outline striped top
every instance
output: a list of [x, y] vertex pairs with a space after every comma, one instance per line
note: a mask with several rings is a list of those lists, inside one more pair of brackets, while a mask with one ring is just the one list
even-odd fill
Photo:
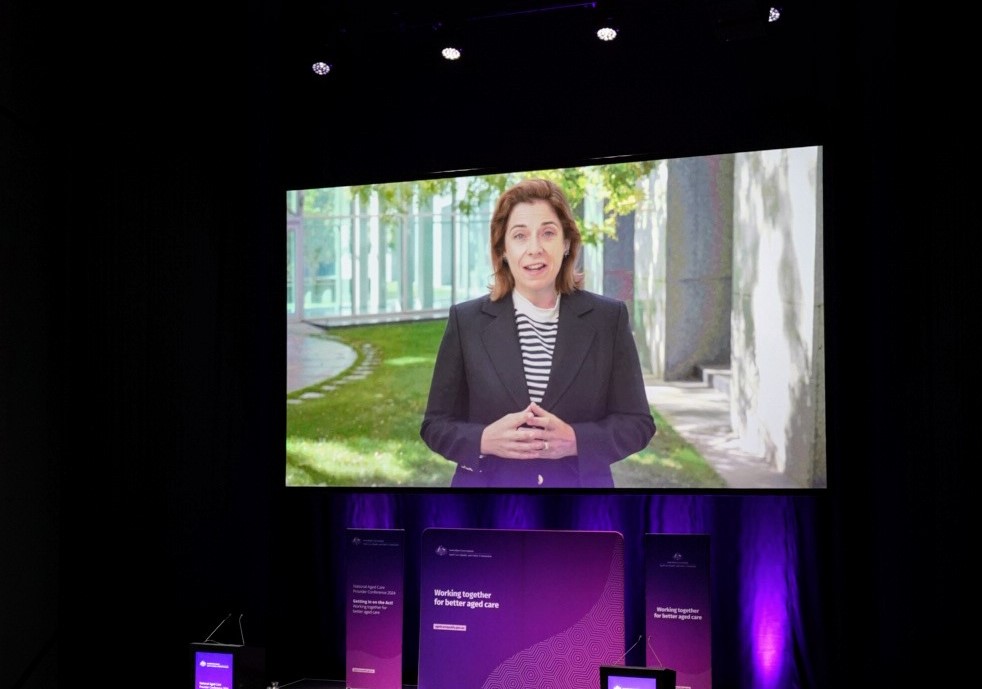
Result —
[[531, 400], [540, 404], [546, 389], [550, 373], [558, 328], [559, 310], [559, 295], [557, 295], [555, 307], [545, 309], [537, 307], [515, 290], [513, 296], [517, 329], [528, 390]]

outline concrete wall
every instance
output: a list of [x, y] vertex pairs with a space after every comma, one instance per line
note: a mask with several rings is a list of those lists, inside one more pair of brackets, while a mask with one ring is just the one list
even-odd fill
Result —
[[635, 233], [635, 319], [642, 364], [651, 375], [662, 380], [690, 380], [699, 376], [699, 367], [705, 365], [728, 365], [730, 353], [733, 158], [727, 155], [660, 161], [645, 182], [646, 202], [637, 215]]
[[700, 377], [700, 366], [728, 363], [730, 353], [730, 322], [732, 270], [733, 160], [730, 154], [673, 160], [668, 163], [666, 235], [666, 305], [665, 380], [686, 380]]
[[731, 361], [731, 423], [745, 451], [763, 455], [781, 471], [802, 485], [816, 487], [826, 483], [824, 429], [821, 424], [824, 401], [824, 355], [821, 198], [821, 166], [817, 147], [736, 154], [734, 173], [732, 356]]
[[636, 338], [644, 371], [654, 378], [667, 381], [692, 379], [703, 366], [730, 368], [731, 424], [742, 450], [764, 457], [803, 488], [826, 485], [824, 409], [824, 363], [821, 151], [817, 146], [791, 149], [660, 161], [644, 183], [645, 201], [636, 214], [634, 228], [634, 317]]
[[665, 379], [666, 309], [666, 250], [667, 205], [665, 201], [668, 177], [668, 161], [659, 161], [643, 183], [645, 200], [635, 217], [634, 242], [635, 246], [634, 313], [635, 336], [642, 366], [646, 372], [656, 379]]

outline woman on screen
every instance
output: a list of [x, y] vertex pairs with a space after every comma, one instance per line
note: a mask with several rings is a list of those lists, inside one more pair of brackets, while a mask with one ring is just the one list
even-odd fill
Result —
[[429, 448], [457, 464], [452, 487], [613, 488], [610, 465], [646, 447], [656, 430], [646, 396], [639, 359], [624, 302], [582, 290], [583, 275], [575, 270], [582, 240], [565, 195], [557, 185], [545, 179], [527, 179], [506, 190], [498, 200], [491, 220], [490, 241], [494, 280], [488, 295], [452, 306], [437, 357], [420, 435]]

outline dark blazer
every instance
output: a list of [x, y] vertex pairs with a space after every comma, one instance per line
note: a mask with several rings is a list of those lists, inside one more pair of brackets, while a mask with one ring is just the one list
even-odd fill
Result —
[[647, 400], [637, 349], [631, 332], [624, 302], [580, 290], [561, 297], [558, 331], [549, 381], [540, 406], [574, 427], [579, 455], [553, 460], [511, 460], [479, 453], [483, 429], [506, 414], [519, 411], [530, 405], [511, 294], [494, 303], [488, 295], [452, 306], [438, 354], [420, 434], [427, 446], [458, 465], [452, 484], [456, 487], [613, 487], [610, 465], [644, 448], [655, 434], [655, 425]]

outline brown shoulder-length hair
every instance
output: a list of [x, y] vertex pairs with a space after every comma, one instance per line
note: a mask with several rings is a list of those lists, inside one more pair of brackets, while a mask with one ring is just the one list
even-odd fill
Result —
[[507, 222], [511, 212], [517, 204], [543, 200], [550, 204], [560, 220], [564, 239], [569, 241], [568, 254], [564, 256], [561, 268], [556, 278], [556, 290], [562, 294], [569, 294], [582, 287], [583, 274], [576, 269], [582, 245], [581, 235], [566, 197], [558, 185], [549, 180], [532, 178], [521, 181], [502, 193], [496, 203], [490, 226], [490, 243], [493, 272], [493, 283], [490, 287], [492, 301], [497, 301], [511, 292], [516, 283], [507, 264], [504, 260]]

